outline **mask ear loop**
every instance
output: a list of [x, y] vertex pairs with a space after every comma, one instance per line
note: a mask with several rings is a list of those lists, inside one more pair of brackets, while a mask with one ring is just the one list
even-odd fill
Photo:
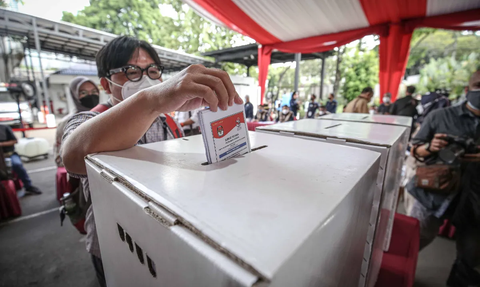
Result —
[[[118, 87], [123, 88], [123, 85], [120, 85], [112, 81], [106, 77], [104, 78], [110, 83]], [[123, 101], [116, 98], [116, 97], [112, 95], [113, 100], [116, 101], [118, 102], [116, 103], [119, 103]]]

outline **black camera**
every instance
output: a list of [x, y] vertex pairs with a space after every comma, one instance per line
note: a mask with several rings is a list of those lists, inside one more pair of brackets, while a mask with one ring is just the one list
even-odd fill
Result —
[[472, 138], [464, 137], [448, 136], [443, 139], [449, 143], [446, 147], [439, 151], [438, 155], [441, 160], [446, 163], [449, 164], [457, 163], [459, 158], [466, 154], [473, 154], [478, 152], [477, 145]]

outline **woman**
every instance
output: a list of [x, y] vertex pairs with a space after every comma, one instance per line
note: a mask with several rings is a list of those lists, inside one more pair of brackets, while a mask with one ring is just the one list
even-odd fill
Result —
[[99, 90], [93, 81], [85, 77], [76, 77], [70, 84], [70, 96], [75, 106], [73, 110], [65, 117], [62, 120], [58, 125], [56, 131], [56, 142], [54, 151], [55, 153], [55, 160], [58, 167], [63, 167], [63, 163], [60, 156], [59, 152], [61, 144], [65, 126], [69, 119], [75, 114], [81, 112], [88, 111], [95, 107], [99, 102]]

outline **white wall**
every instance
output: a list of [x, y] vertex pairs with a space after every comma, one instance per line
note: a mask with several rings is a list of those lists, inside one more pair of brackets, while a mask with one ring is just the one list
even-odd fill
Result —
[[234, 85], [237, 92], [243, 100], [245, 100], [245, 96], [249, 96], [250, 97], [250, 101], [254, 106], [254, 111], [256, 111], [256, 107], [260, 104], [260, 89], [257, 85], [255, 79], [251, 77], [246, 77], [234, 75], [231, 75], [230, 77]]
[[[78, 76], [70, 75], [61, 75], [53, 74], [49, 76], [49, 96], [53, 103], [55, 109], [54, 113], [58, 115], [58, 109], [63, 107], [63, 115], [67, 114], [73, 110], [74, 106], [73, 102], [70, 97], [69, 93], [69, 85], [72, 80]], [[103, 90], [100, 85], [100, 81], [98, 77], [94, 76], [85, 76], [94, 82], [98, 87], [100, 91], [100, 103], [104, 102], [108, 100], [108, 96]]]

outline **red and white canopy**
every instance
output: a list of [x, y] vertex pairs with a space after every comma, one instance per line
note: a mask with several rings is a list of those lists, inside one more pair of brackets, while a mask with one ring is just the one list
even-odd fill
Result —
[[306, 53], [327, 51], [370, 34], [380, 35], [380, 79], [381, 93], [390, 92], [395, 98], [407, 61], [411, 35], [416, 27], [429, 27], [462, 30], [480, 30], [480, 0], [183, 0], [202, 16], [252, 38], [262, 45], [259, 51], [259, 84], [262, 88], [262, 97], [270, 60], [270, 54], [273, 49], [294, 53]]

